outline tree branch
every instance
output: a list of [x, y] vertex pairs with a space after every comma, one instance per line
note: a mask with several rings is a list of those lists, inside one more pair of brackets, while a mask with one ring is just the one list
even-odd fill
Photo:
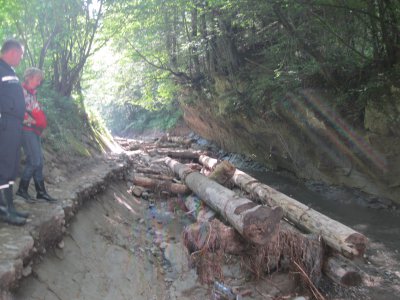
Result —
[[157, 69], [158, 69], [170, 72], [170, 73], [179, 78], [184, 78], [184, 80], [189, 81], [191, 81], [191, 78], [186, 74], [182, 72], [176, 72], [169, 68], [162, 65], [157, 65], [149, 60], [149, 59], [138, 50], [137, 50], [131, 42], [126, 38], [125, 39], [126, 41], [135, 52], [148, 64]]

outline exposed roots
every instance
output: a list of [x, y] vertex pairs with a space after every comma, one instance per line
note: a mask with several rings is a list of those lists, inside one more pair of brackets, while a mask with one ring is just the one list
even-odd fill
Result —
[[281, 227], [267, 245], [262, 246], [249, 244], [242, 239], [238, 239], [239, 233], [231, 234], [234, 230], [217, 220], [210, 221], [212, 222], [196, 223], [186, 227], [183, 233], [183, 242], [190, 255], [190, 263], [197, 268], [197, 273], [201, 282], [209, 284], [216, 280], [223, 280], [222, 267], [224, 253], [238, 255], [242, 258], [243, 266], [256, 278], [260, 278], [266, 273], [271, 273], [277, 270], [293, 272], [299, 274], [302, 281], [313, 293], [316, 299], [321, 299], [316, 287], [320, 279], [323, 260], [323, 248], [321, 242], [318, 237], [311, 236], [307, 236], [286, 226]]
[[221, 246], [222, 242], [217, 230], [218, 226], [214, 224], [219, 221], [214, 220], [213, 222], [196, 223], [186, 227], [182, 234], [183, 242], [189, 253], [189, 262], [191, 266], [195, 267], [200, 280], [204, 284], [210, 284], [217, 280], [222, 281], [223, 279], [222, 265], [224, 250]]

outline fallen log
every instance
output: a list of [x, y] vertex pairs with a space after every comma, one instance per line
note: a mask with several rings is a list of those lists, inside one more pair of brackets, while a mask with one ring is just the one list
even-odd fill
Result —
[[182, 150], [170, 149], [154, 149], [148, 151], [149, 155], [153, 155], [168, 156], [174, 158], [190, 159], [197, 160], [202, 153], [205, 153], [201, 151], [198, 151]]
[[167, 191], [171, 192], [175, 194], [186, 194], [190, 192], [189, 188], [186, 185], [182, 184], [174, 183], [167, 181], [158, 180], [145, 177], [135, 176], [133, 180], [133, 184], [141, 186], [146, 188], [153, 189], [159, 191]]
[[137, 173], [152, 174], [157, 174], [155, 175], [161, 174], [163, 170], [161, 169], [152, 168], [146, 167], [137, 167], [135, 168], [134, 168]]
[[362, 282], [362, 278], [360, 269], [354, 264], [350, 261], [341, 256], [332, 256], [325, 259], [323, 266], [323, 271], [325, 275], [333, 281], [341, 285], [346, 286], [359, 286]]
[[142, 177], [151, 179], [155, 179], [165, 181], [171, 181], [175, 179], [176, 178], [171, 176], [160, 174], [142, 173], [138, 172], [133, 175], [137, 177]]
[[167, 135], [160, 138], [160, 141], [166, 141], [181, 144], [185, 146], [190, 146], [191, 143], [194, 142], [194, 139], [189, 138], [180, 136], [171, 136]]
[[[336, 250], [346, 257], [351, 258], [360, 257], [364, 254], [368, 241], [364, 235], [316, 211], [305, 205], [265, 184], [260, 183], [259, 181], [240, 170], [236, 169], [235, 173], [232, 179], [235, 184], [252, 195], [262, 203], [272, 206], [279, 206], [283, 209], [285, 217], [301, 229], [311, 233], [321, 235], [327, 245]], [[199, 162], [211, 169], [219, 162], [217, 160], [204, 155], [199, 156]]]
[[170, 158], [166, 158], [165, 162], [182, 180], [190, 189], [194, 192], [209, 206], [220, 214], [224, 218], [245, 238], [255, 244], [266, 244], [277, 229], [283, 213], [281, 207], [270, 207], [258, 205], [248, 199], [242, 197], [238, 197], [234, 192], [209, 179], [203, 175], [190, 169], [186, 166]]

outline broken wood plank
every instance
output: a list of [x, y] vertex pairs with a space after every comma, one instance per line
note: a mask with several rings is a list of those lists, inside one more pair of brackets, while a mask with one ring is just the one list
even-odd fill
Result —
[[165, 162], [176, 174], [178, 174], [185, 184], [193, 191], [209, 206], [220, 214], [224, 218], [244, 237], [248, 240], [256, 244], [266, 244], [277, 229], [283, 213], [281, 207], [269, 207], [256, 204], [247, 198], [239, 197], [232, 191], [209, 179], [203, 175], [190, 169], [186, 166], [168, 157]]
[[[368, 239], [362, 234], [341, 223], [334, 220], [320, 213], [265, 184], [261, 183], [256, 179], [237, 169], [232, 179], [235, 184], [252, 195], [262, 203], [272, 206], [279, 206], [283, 208], [285, 217], [301, 229], [313, 233], [321, 235], [327, 245], [336, 250], [346, 257], [351, 258], [363, 256], [368, 242]], [[204, 155], [199, 157], [199, 162], [211, 169], [219, 162], [217, 160]]]

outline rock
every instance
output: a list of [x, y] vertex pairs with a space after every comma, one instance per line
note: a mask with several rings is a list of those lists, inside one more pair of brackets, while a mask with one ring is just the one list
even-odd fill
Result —
[[59, 242], [57, 246], [59, 247], [57, 248], [63, 249], [64, 247], [64, 241], [63, 240]]
[[29, 265], [22, 270], [22, 275], [25, 277], [29, 276], [32, 272], [32, 268], [30, 263]]

